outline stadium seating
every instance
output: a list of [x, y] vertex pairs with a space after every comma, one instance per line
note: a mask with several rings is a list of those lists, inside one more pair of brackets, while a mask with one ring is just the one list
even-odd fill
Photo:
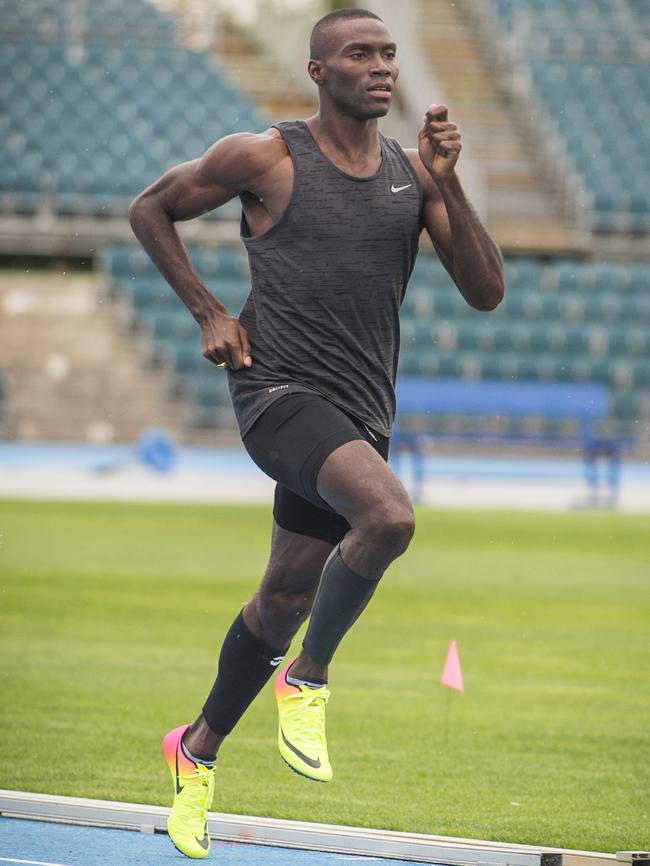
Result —
[[[225, 375], [201, 355], [199, 328], [191, 315], [141, 248], [126, 244], [114, 244], [104, 250], [104, 269], [114, 293], [129, 300], [133, 325], [150, 335], [155, 350], [154, 361], [169, 365], [175, 372], [176, 389], [191, 399], [195, 409], [194, 420], [197, 425], [231, 426], [234, 422]], [[188, 252], [194, 267], [221, 302], [234, 314], [238, 314], [250, 290], [248, 263], [243, 248], [222, 248], [216, 251], [190, 246]]]
[[606, 427], [611, 432], [632, 433], [641, 418], [650, 415], [648, 388], [650, 381], [650, 268], [642, 263], [623, 264], [560, 259], [544, 263], [535, 259], [505, 259], [507, 297], [495, 313], [477, 313], [468, 306], [448, 279], [446, 284], [427, 283], [416, 272], [403, 304], [401, 374], [484, 379], [529, 379], [545, 381], [596, 381], [607, 385], [613, 394], [614, 412]]
[[[43, 205], [61, 214], [122, 215], [131, 198], [171, 166], [200, 155], [215, 140], [232, 131], [263, 129], [265, 119], [208, 54], [191, 52], [175, 45], [173, 22], [145, 0], [88, 0], [80, 5], [51, 0], [0, 0], [0, 100], [5, 109], [0, 118], [0, 211], [30, 214]], [[650, 77], [646, 47], [650, 29], [645, 0], [628, 0], [624, 15], [617, 0], [488, 0], [505, 38], [518, 34], [520, 55], [528, 65], [532, 86], [565, 140], [567, 156], [587, 188], [596, 230], [650, 232], [650, 119], [646, 108]], [[212, 215], [215, 219], [235, 213], [225, 208]], [[617, 136], [608, 131], [615, 122]]]
[[586, 188], [593, 211], [593, 227], [598, 231], [649, 232], [650, 228], [650, 117], [647, 107], [647, 95], [650, 90], [650, 69], [647, 50], [650, 22], [646, 0], [625, 6], [613, 0], [489, 0], [504, 36], [514, 39], [519, 59], [528, 66], [532, 88], [563, 139], [567, 156]]
[[233, 85], [208, 54], [188, 51], [173, 44], [171, 23], [143, 0], [118, 1], [88, 0], [81, 35], [76, 35], [67, 18], [68, 5], [54, 0], [24, 0], [20, 3], [3, 1], [0, 10], [0, 100], [5, 108], [0, 120], [0, 211], [32, 214], [44, 200], [59, 214], [82, 213], [96, 215], [124, 214], [133, 197], [173, 165], [200, 156], [212, 142], [226, 134], [240, 130], [259, 130], [265, 125], [258, 111]]
[[650, 34], [650, 18], [648, 15], [648, 7], [647, 0], [627, 0], [627, 5], [631, 10], [635, 16], [635, 29], [639, 32], [643, 32], [646, 36]]
[[0, 37], [5, 41], [29, 37], [30, 41], [40, 39], [65, 41], [82, 35], [84, 40], [93, 41], [99, 40], [124, 44], [140, 45], [152, 42], [157, 44], [173, 42], [173, 22], [152, 5], [142, 0], [100, 0], [87, 0], [81, 4], [65, 2], [65, 0], [0, 0]]
[[[606, 433], [633, 434], [641, 417], [650, 417], [650, 267], [642, 263], [583, 262], [574, 258], [545, 261], [533, 258], [505, 259], [507, 296], [496, 312], [482, 313], [472, 309], [463, 299], [437, 258], [421, 255], [401, 308], [401, 375], [482, 379], [595, 382], [605, 384], [612, 394], [613, 414], [603, 426]], [[106, 252], [105, 267], [113, 289], [131, 300], [133, 321], [148, 331], [161, 359], [175, 369], [178, 385], [195, 400], [197, 421], [212, 424], [215, 418], [227, 419], [230, 407], [225, 378], [200, 354], [198, 326], [142, 250], [130, 245], [112, 245]], [[190, 247], [190, 258], [209, 286], [233, 314], [238, 314], [251, 287], [244, 249], [224, 248], [214, 251]], [[550, 421], [542, 432], [553, 432], [558, 426]], [[519, 422], [511, 421], [513, 431]]]

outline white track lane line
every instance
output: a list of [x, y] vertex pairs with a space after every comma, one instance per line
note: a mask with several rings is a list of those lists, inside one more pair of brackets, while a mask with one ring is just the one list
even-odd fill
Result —
[[57, 864], [44, 861], [40, 861], [20, 859], [12, 858], [0, 857], [0, 862], [8, 863], [21, 864], [32, 864], [32, 866], [69, 866], [69, 864]]

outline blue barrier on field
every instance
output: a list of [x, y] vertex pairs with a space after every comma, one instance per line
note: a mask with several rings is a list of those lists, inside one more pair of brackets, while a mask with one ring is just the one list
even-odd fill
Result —
[[[395, 455], [400, 449], [412, 452], [415, 481], [414, 500], [421, 498], [424, 470], [424, 446], [428, 440], [473, 442], [479, 444], [522, 444], [554, 448], [579, 447], [583, 458], [587, 482], [593, 499], [597, 499], [598, 490], [597, 458], [603, 455], [608, 461], [608, 479], [610, 498], [614, 501], [617, 497], [622, 450], [633, 443], [631, 437], [599, 435], [596, 422], [608, 415], [610, 400], [607, 387], [596, 383], [484, 380], [435, 379], [420, 377], [400, 377], [397, 382], [397, 415], [392, 442]], [[496, 420], [515, 418], [574, 422], [570, 430], [558, 425], [553, 432], [535, 432], [524, 427], [516, 433], [486, 424], [472, 429], [431, 429], [429, 421], [438, 416]], [[426, 424], [415, 429], [412, 425], [416, 416], [425, 417]]]

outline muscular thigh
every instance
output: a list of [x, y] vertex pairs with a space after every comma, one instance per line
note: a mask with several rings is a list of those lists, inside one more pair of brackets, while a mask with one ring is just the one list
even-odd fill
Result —
[[265, 410], [242, 439], [244, 445], [254, 462], [269, 476], [298, 495], [320, 508], [329, 509], [328, 503], [322, 500], [316, 490], [315, 480], [324, 459], [343, 443], [355, 440], [372, 441], [373, 447], [381, 450], [383, 459], [387, 459], [389, 439], [370, 430], [364, 423], [352, 417], [324, 397], [312, 393], [283, 395]]
[[277, 483], [275, 490], [273, 512], [274, 521], [280, 527], [293, 533], [315, 539], [319, 539], [332, 545], [338, 543], [350, 529], [350, 525], [346, 519], [329, 508], [323, 508], [298, 495], [284, 485]]
[[407, 492], [402, 483], [385, 461], [367, 442], [357, 440], [344, 443], [329, 455], [320, 468], [316, 481], [318, 494], [329, 506], [353, 525], [373, 510], [397, 512], [412, 514], [412, 505]]
[[246, 449], [258, 466], [277, 482], [275, 494], [273, 515], [278, 526], [291, 532], [333, 544], [338, 543], [350, 529], [349, 521], [332, 506], [330, 501], [322, 498], [317, 490], [316, 479], [324, 461], [344, 443], [357, 442], [376, 454], [377, 460], [384, 463], [388, 458], [390, 440], [318, 394], [297, 394], [284, 395], [266, 409], [243, 439]]

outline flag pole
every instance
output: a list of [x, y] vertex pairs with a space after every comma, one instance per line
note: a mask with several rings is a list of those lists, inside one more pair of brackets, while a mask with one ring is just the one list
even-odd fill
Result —
[[445, 726], [444, 742], [447, 747], [449, 738], [450, 708], [451, 704], [451, 688], [455, 689], [464, 694], [464, 684], [456, 640], [452, 640], [449, 647], [441, 679], [441, 683], [449, 689], [447, 707]]
[[446, 717], [445, 730], [445, 735], [444, 744], [446, 748], [448, 746], [449, 736], [450, 707], [451, 705], [451, 690], [448, 690], [448, 697]]

